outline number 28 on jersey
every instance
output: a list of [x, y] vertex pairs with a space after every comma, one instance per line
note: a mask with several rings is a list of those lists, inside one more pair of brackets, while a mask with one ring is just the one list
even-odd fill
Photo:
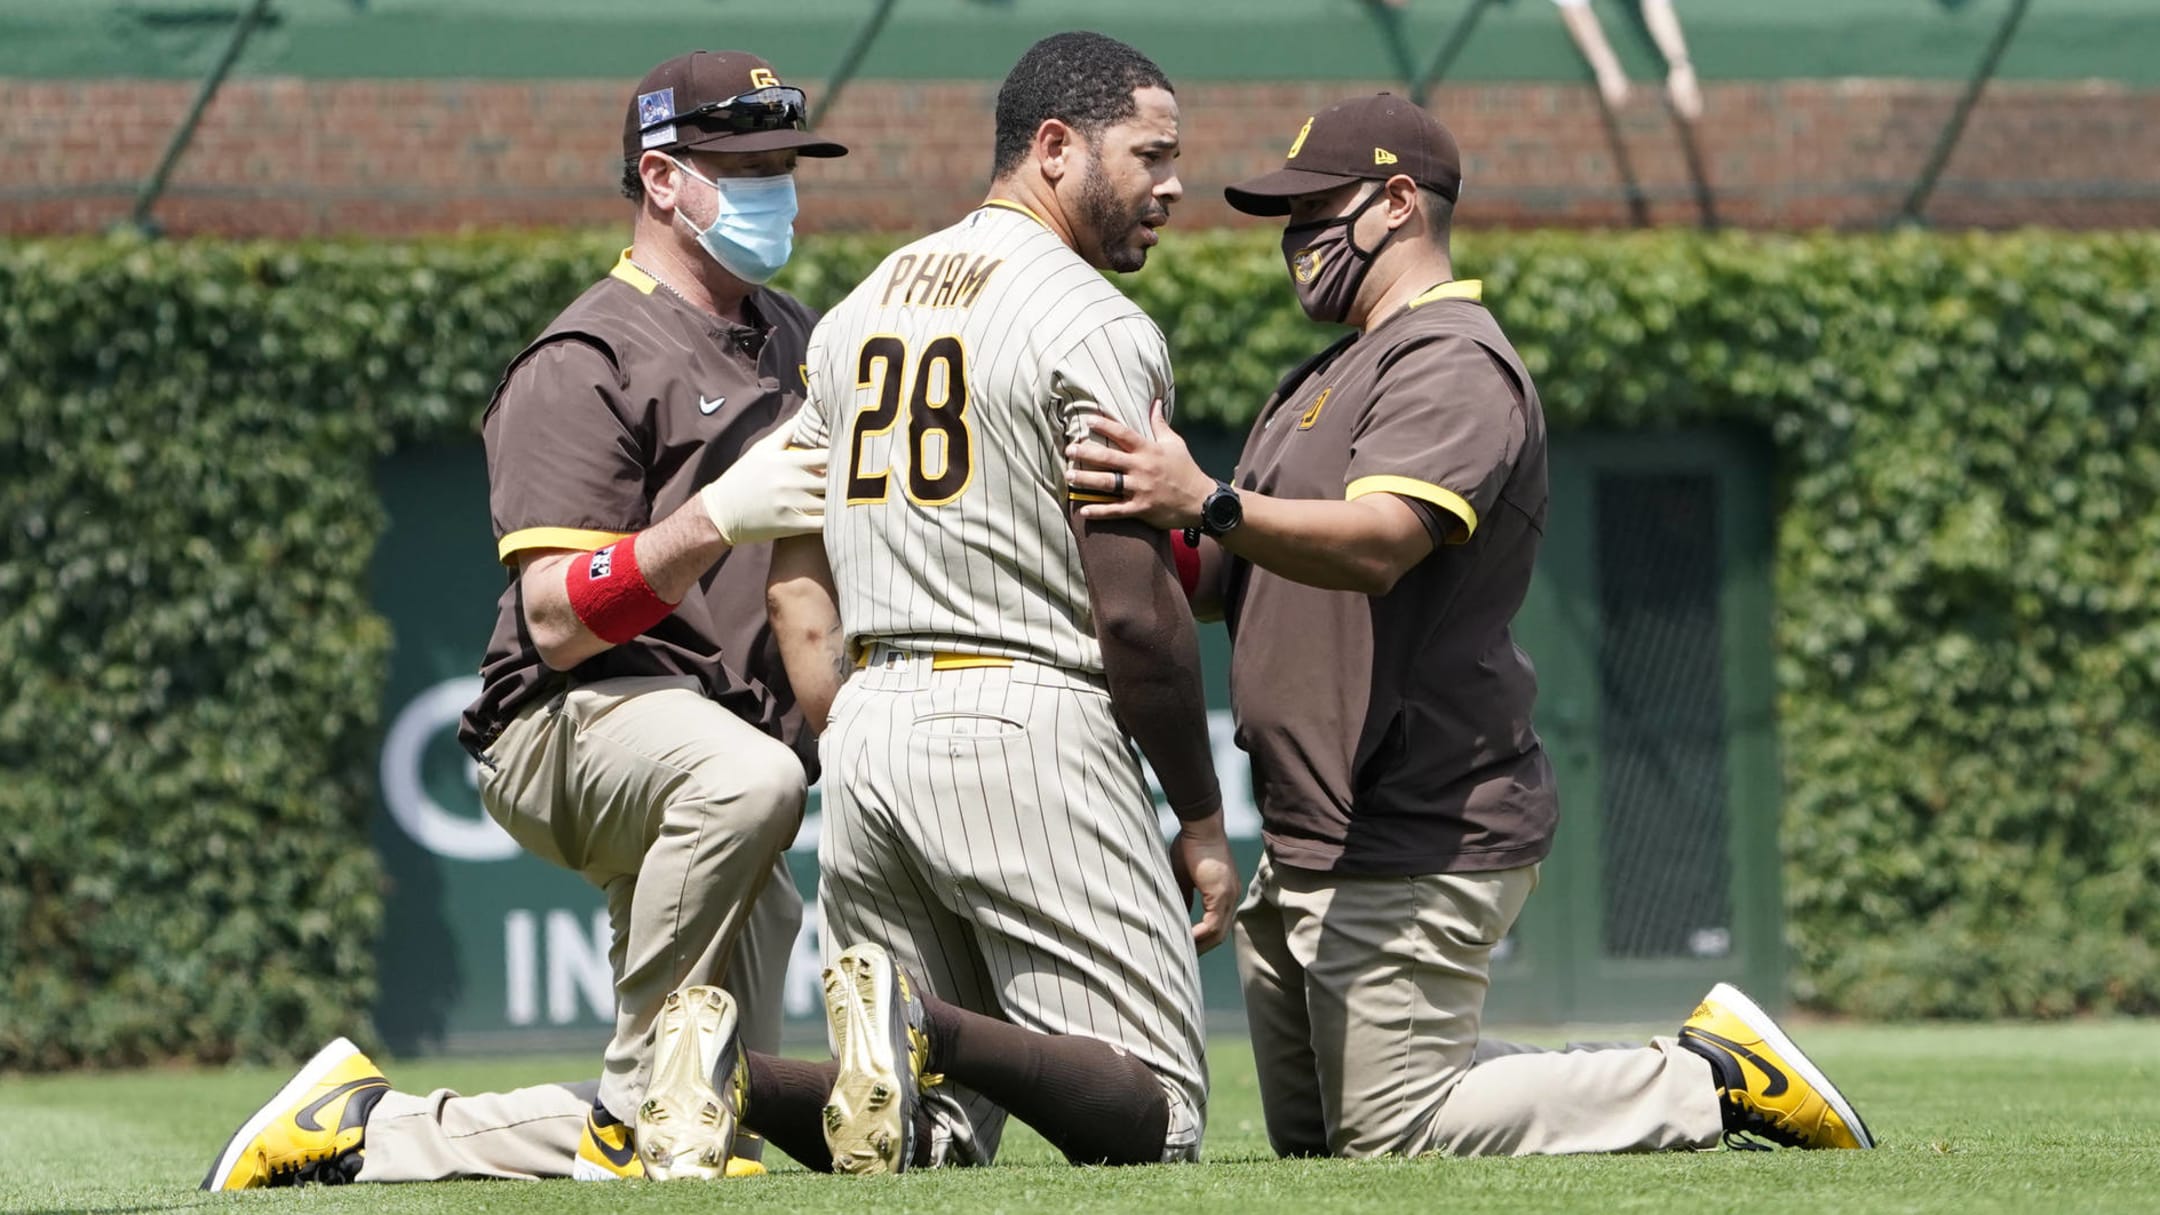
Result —
[[846, 502], [850, 506], [886, 503], [894, 474], [902, 475], [908, 500], [931, 508], [950, 504], [968, 490], [974, 471], [973, 437], [969, 421], [965, 347], [956, 335], [939, 336], [913, 352], [899, 336], [879, 333], [864, 341], [857, 359], [857, 390], [871, 394], [858, 409], [849, 428]]

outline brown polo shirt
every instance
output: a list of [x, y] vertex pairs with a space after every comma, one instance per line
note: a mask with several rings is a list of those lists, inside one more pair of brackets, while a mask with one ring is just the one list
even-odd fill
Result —
[[1530, 581], [1547, 513], [1546, 434], [1537, 394], [1517, 355], [1481, 302], [1475, 280], [1437, 286], [1368, 334], [1353, 335], [1291, 374], [1267, 403], [1243, 450], [1237, 484], [1271, 496], [1308, 500], [1395, 493], [1417, 509], [1435, 535], [1436, 549], [1382, 596], [1315, 589], [1233, 561], [1227, 606], [1233, 640], [1232, 683], [1240, 744], [1251, 754], [1267, 846], [1278, 863], [1314, 870], [1396, 875], [1493, 870], [1527, 865], [1546, 856], [1558, 814], [1553, 775], [1531, 721], [1535, 673], [1509, 632]]
[[802, 401], [804, 352], [816, 315], [788, 295], [761, 288], [746, 303], [747, 326], [737, 326], [695, 308], [629, 261], [627, 251], [608, 276], [587, 290], [509, 365], [482, 422], [498, 558], [512, 569], [482, 665], [483, 691], [461, 722], [460, 738], [470, 751], [482, 751], [529, 702], [569, 685], [625, 676], [689, 676], [710, 698], [795, 748], [815, 778], [815, 746], [800, 720], [769, 628], [764, 600], [770, 545], [750, 545], [727, 552], [668, 617], [634, 640], [592, 657], [566, 674], [545, 667], [525, 627], [517, 555], [536, 549], [592, 549], [659, 522], [733, 462], [745, 446], [792, 414]]

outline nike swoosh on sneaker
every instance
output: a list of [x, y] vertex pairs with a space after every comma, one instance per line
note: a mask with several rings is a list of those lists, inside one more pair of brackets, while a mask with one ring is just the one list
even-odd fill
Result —
[[1766, 1097], [1775, 1097], [1783, 1094], [1789, 1088], [1789, 1081], [1782, 1071], [1755, 1052], [1720, 1035], [1691, 1026], [1687, 1031], [1691, 1035], [1718, 1047], [1752, 1064], [1764, 1074], [1767, 1082], [1760, 1095]]
[[602, 1136], [592, 1132], [589, 1127], [587, 1138], [603, 1158], [609, 1163], [619, 1169], [626, 1168], [637, 1160], [637, 1155], [634, 1145], [629, 1142], [626, 1135], [624, 1143], [619, 1147], [612, 1145]]
[[725, 395], [708, 400], [700, 394], [698, 404], [701, 414], [710, 415], [723, 406], [726, 399]]
[[301, 1109], [294, 1117], [295, 1124], [303, 1131], [320, 1132], [325, 1129], [316, 1121], [316, 1116], [331, 1103], [341, 1097], [371, 1088], [389, 1089], [390, 1085], [383, 1077], [363, 1077], [338, 1086]]

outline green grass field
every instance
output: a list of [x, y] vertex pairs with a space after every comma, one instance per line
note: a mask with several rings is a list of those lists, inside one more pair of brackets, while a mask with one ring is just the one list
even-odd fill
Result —
[[[0, 1080], [0, 1207], [9, 1212], [203, 1210], [403, 1213], [506, 1211], [741, 1211], [1150, 1212], [1350, 1209], [1411, 1212], [1643, 1210], [1793, 1215], [1829, 1212], [2160, 1211], [2160, 1023], [2110, 1022], [2047, 1027], [1799, 1025], [1796, 1037], [1852, 1097], [1886, 1146], [1873, 1153], [1715, 1153], [1628, 1157], [1362, 1162], [1276, 1162], [1267, 1154], [1248, 1048], [1236, 1038], [1214, 1043], [1216, 1084], [1204, 1165], [1121, 1170], [1071, 1169], [1030, 1133], [1010, 1134], [998, 1168], [867, 1180], [805, 1175], [780, 1159], [772, 1176], [724, 1185], [724, 1194], [699, 1183], [616, 1185], [472, 1183], [203, 1195], [192, 1188], [232, 1127], [285, 1079], [273, 1071], [161, 1072]], [[592, 1066], [586, 1058], [407, 1060], [387, 1069], [401, 1088], [475, 1091], [573, 1075]]]

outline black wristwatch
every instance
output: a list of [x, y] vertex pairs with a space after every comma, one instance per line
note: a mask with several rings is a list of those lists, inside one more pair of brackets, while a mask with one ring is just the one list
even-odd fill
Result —
[[1199, 532], [1209, 536], [1220, 537], [1233, 530], [1241, 524], [1243, 515], [1242, 500], [1236, 489], [1226, 483], [1218, 482], [1216, 488], [1204, 499], [1200, 511]]

